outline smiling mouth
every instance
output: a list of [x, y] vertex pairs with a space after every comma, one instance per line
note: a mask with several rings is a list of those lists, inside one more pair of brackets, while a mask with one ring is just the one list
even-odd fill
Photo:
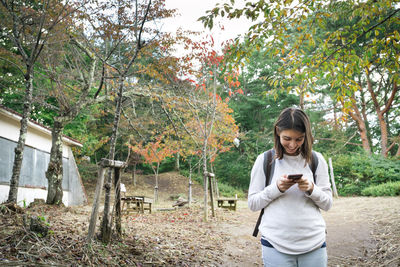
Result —
[[289, 153], [293, 153], [297, 152], [298, 148], [294, 149], [285, 148], [287, 149], [285, 150]]

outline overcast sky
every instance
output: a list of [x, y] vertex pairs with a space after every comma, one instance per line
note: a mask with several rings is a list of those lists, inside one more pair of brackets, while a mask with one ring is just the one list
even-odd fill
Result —
[[219, 2], [223, 3], [227, 1], [221, 0], [166, 0], [166, 8], [170, 9], [174, 8], [178, 9], [179, 16], [167, 21], [162, 28], [168, 31], [175, 32], [180, 27], [187, 30], [198, 31], [203, 31], [207, 34], [211, 34], [213, 36], [217, 51], [221, 43], [229, 39], [233, 39], [239, 34], [245, 33], [250, 25], [251, 24], [244, 19], [239, 19], [231, 21], [227, 20], [220, 21], [225, 30], [221, 30], [220, 27], [214, 27], [212, 31], [204, 29], [202, 23], [197, 21], [199, 17], [204, 16], [207, 10], [213, 9], [218, 1]]

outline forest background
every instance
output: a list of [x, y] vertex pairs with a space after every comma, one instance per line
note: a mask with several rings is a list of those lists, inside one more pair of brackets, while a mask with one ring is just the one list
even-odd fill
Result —
[[[272, 124], [283, 108], [295, 106], [304, 109], [311, 118], [314, 138], [314, 149], [332, 160], [338, 190], [340, 195], [400, 195], [400, 109], [399, 94], [400, 10], [398, 1], [273, 1], [250, 1], [238, 8], [233, 1], [218, 4], [200, 19], [206, 27], [213, 27], [221, 16], [231, 19], [246, 17], [255, 22], [246, 34], [225, 43], [223, 51], [215, 50], [212, 35], [197, 42], [198, 33], [180, 30], [173, 34], [161, 31], [163, 20], [175, 16], [175, 10], [166, 10], [164, 1], [1, 1], [0, 7], [0, 104], [12, 109], [51, 128], [55, 145], [61, 133], [80, 141], [84, 146], [74, 150], [82, 176], [86, 178], [90, 164], [96, 164], [103, 158], [125, 161], [130, 165], [124, 170], [158, 174], [175, 169], [187, 176], [203, 182], [205, 173], [215, 173], [221, 195], [245, 197], [251, 168], [257, 156], [273, 146]], [[60, 157], [54, 149], [46, 176], [55, 189], [59, 186]], [[47, 201], [56, 203], [60, 198], [55, 192]], [[186, 52], [179, 56], [174, 53], [179, 45]]]

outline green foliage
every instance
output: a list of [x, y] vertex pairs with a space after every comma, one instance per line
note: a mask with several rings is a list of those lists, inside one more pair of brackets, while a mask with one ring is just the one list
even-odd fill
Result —
[[236, 122], [239, 126], [242, 135], [239, 136], [240, 142], [240, 146], [224, 153], [218, 155], [214, 163], [214, 170], [219, 181], [245, 191], [248, 189], [251, 169], [257, 156], [267, 150], [273, 147], [273, 126], [281, 111], [285, 108], [294, 106], [299, 103], [299, 97], [295, 94], [284, 92], [274, 92], [267, 82], [271, 77], [276, 74], [280, 65], [275, 58], [265, 53], [265, 51], [254, 51], [251, 55], [250, 59], [247, 63], [246, 68], [239, 80], [244, 86], [244, 95], [236, 95], [230, 99], [229, 105], [234, 111], [234, 117]]
[[[200, 174], [193, 172], [192, 173], [192, 180], [198, 182], [198, 183], [203, 185], [203, 178]], [[188, 177], [190, 176], [189, 170], [185, 169], [181, 169], [180, 172], [181, 175]]]
[[[111, 123], [112, 119], [108, 118], [104, 111], [107, 108], [105, 103], [98, 103], [84, 109], [69, 123], [64, 128], [64, 134], [77, 140], [83, 144], [83, 147], [75, 150], [74, 153], [77, 157], [82, 156], [86, 156], [91, 158], [93, 164], [97, 158], [98, 161], [102, 158], [107, 156], [106, 146], [105, 144], [109, 141], [110, 131], [108, 127]], [[128, 149], [123, 145], [119, 144], [119, 151], [125, 151]], [[125, 159], [125, 157], [121, 157], [117, 160]]]
[[375, 196], [373, 197], [382, 196], [399, 196], [400, 194], [400, 181], [396, 181], [398, 182], [390, 182], [382, 184], [371, 186], [368, 187], [362, 190], [361, 194], [365, 196]]
[[221, 197], [234, 197], [236, 194], [238, 198], [245, 198], [246, 196], [243, 190], [238, 189], [226, 183], [220, 182], [219, 184], [218, 182], [219, 193]]
[[[282, 69], [286, 74], [286, 79], [291, 80], [296, 79], [299, 84], [314, 84], [313, 80], [321, 72], [328, 73], [333, 85], [339, 86], [338, 95], [346, 95], [357, 89], [358, 84], [354, 79], [361, 70], [376, 60], [391, 73], [394, 67], [398, 69], [393, 55], [397, 53], [398, 42], [391, 42], [397, 39], [399, 18], [396, 6], [397, 1], [385, 0], [375, 1], [371, 0], [365, 1], [300, 1], [295, 7], [292, 2], [283, 0], [273, 1], [267, 1], [259, 0], [237, 8], [233, 0], [231, 4], [225, 3], [223, 7], [218, 4], [204, 16], [199, 19], [207, 27], [212, 28], [214, 19], [218, 17], [225, 17], [232, 19], [243, 17], [253, 20], [260, 20], [250, 27], [246, 34], [249, 41], [237, 45], [234, 50], [234, 57], [238, 61], [249, 56], [249, 50], [264, 47], [268, 47], [269, 53], [282, 58]], [[398, 80], [398, 71], [394, 78]], [[339, 74], [336, 69], [342, 70]], [[273, 83], [278, 84], [273, 79]]]
[[247, 190], [249, 185], [250, 177], [250, 173], [253, 162], [246, 154], [242, 154], [236, 149], [231, 151], [224, 153], [218, 156], [214, 164], [215, 168], [215, 172], [216, 176], [220, 182], [233, 187], [239, 188], [243, 190]]
[[242, 132], [253, 131], [266, 133], [271, 130], [275, 120], [283, 109], [287, 107], [293, 106], [299, 103], [299, 97], [293, 94], [284, 92], [274, 92], [268, 81], [275, 75], [279, 75], [278, 69], [280, 65], [276, 58], [268, 56], [264, 51], [255, 51], [251, 56], [249, 61], [246, 65], [246, 70], [241, 74], [240, 81], [244, 86], [244, 95], [237, 95], [230, 100], [229, 105], [234, 111], [234, 117]]
[[[354, 122], [364, 121], [370, 146], [364, 146], [364, 150], [386, 151], [385, 143], [372, 141], [398, 137], [398, 128], [390, 125], [398, 113], [398, 95], [395, 88], [399, 81], [399, 27], [400, 19], [398, 6], [399, 1], [386, 0], [344, 1], [313, 1], [299, 0], [294, 6], [293, 1], [280, 0], [274, 1], [257, 0], [239, 6], [233, 1], [224, 4], [218, 3], [200, 19], [204, 26], [213, 28], [215, 18], [224, 17], [230, 19], [245, 18], [256, 21], [241, 38], [237, 38], [235, 43], [230, 48], [230, 62], [235, 65], [242, 65], [244, 69], [251, 69], [254, 64], [254, 51], [263, 51], [265, 58], [272, 57], [272, 62], [266, 62], [266, 70], [270, 69], [270, 76], [259, 73], [253, 77], [257, 80], [265, 78], [269, 86], [264, 90], [269, 92], [273, 91], [290, 92], [292, 88], [299, 93], [308, 92], [315, 98], [323, 94], [321, 111], [338, 107], [337, 114], [343, 112], [346, 114], [353, 113], [349, 125], [358, 131]], [[385, 110], [387, 123], [391, 127], [383, 128], [376, 124], [380, 115], [376, 110]], [[357, 107], [364, 114], [368, 114], [368, 119], [353, 115]], [[346, 137], [352, 137], [351, 133], [338, 139], [338, 144], [346, 142]], [[326, 106], [330, 95], [331, 107]], [[337, 137], [321, 136], [333, 140]], [[393, 104], [388, 100], [394, 95]], [[353, 150], [359, 150], [354, 145]], [[333, 146], [330, 151], [336, 151]], [[250, 78], [246, 81], [254, 81]]]
[[168, 157], [160, 164], [159, 171], [161, 173], [172, 171], [175, 169], [176, 163], [176, 159], [173, 157]]
[[367, 187], [392, 182], [400, 181], [399, 172], [400, 174], [400, 165], [398, 160], [392, 159], [386, 159], [379, 155], [353, 154], [342, 154], [335, 156], [332, 160], [335, 177], [335, 181], [340, 195], [361, 195], [362, 191]]
[[83, 161], [77, 164], [81, 179], [84, 181], [96, 181], [98, 174], [98, 166], [95, 164], [89, 162]]
[[[218, 187], [220, 196], [228, 197], [232, 197], [236, 195], [240, 198], [244, 198], [245, 196], [244, 191], [240, 188], [233, 186], [229, 183], [223, 181], [219, 179], [220, 178], [216, 175], [218, 183]], [[204, 185], [203, 180], [203, 176], [197, 173], [192, 173], [192, 180], [202, 185]], [[180, 169], [180, 174], [184, 176], [189, 177], [189, 171], [184, 169], [182, 169], [181, 171]]]

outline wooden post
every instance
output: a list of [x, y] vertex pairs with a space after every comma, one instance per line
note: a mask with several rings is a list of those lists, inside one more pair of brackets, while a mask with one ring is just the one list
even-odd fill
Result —
[[114, 168], [114, 180], [115, 196], [115, 200], [116, 216], [115, 220], [116, 226], [116, 231], [119, 237], [123, 236], [122, 235], [121, 226], [121, 204], [120, 185], [120, 168]]
[[98, 177], [98, 181], [97, 181], [94, 199], [89, 227], [87, 239], [87, 243], [89, 243], [92, 241], [94, 234], [96, 225], [98, 210], [99, 204], [100, 202], [101, 190], [103, 186], [104, 180], [104, 175], [106, 170], [107, 169], [100, 166]]
[[214, 200], [213, 185], [212, 178], [215, 177], [214, 173], [208, 173], [208, 177], [210, 188], [210, 198], [212, 213], [212, 217], [215, 217], [215, 213]]
[[[118, 181], [119, 179], [119, 173], [120, 169], [124, 167], [125, 163], [120, 161], [116, 161], [107, 159], [102, 159], [100, 163], [100, 167], [99, 171], [98, 180], [96, 185], [96, 189], [95, 193], [94, 200], [91, 217], [89, 227], [87, 239], [87, 243], [90, 243], [92, 241], [95, 231], [98, 211], [101, 194], [101, 191], [103, 187], [104, 181], [104, 175], [107, 168], [114, 168], [115, 173], [116, 175], [118, 171]], [[119, 215], [120, 213], [120, 201], [119, 203]], [[118, 195], [119, 193], [120, 189], [118, 187]], [[118, 184], [119, 186], [119, 181]], [[120, 194], [119, 196], [120, 199]]]
[[334, 197], [338, 198], [338, 194], [335, 183], [334, 176], [332, 161], [332, 160], [333, 159], [329, 158], [330, 175], [331, 180], [333, 189]]

